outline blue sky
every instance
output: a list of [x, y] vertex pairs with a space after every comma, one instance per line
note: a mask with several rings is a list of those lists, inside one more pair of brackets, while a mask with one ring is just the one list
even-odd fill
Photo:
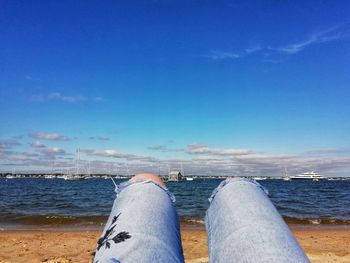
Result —
[[349, 175], [350, 167], [350, 103], [350, 18], [350, 4], [346, 1], [311, 1], [296, 3], [289, 1], [149, 1], [36, 1], [2, 1], [0, 11], [0, 122], [0, 170], [43, 171], [50, 170], [54, 159], [56, 170], [71, 168], [76, 148], [81, 148], [82, 167], [89, 159], [95, 172], [117, 171], [124, 172], [127, 166], [131, 172], [147, 171], [167, 173], [168, 168], [177, 170], [182, 162], [186, 173], [238, 175], [280, 175], [285, 164], [291, 174], [311, 169], [329, 175]]

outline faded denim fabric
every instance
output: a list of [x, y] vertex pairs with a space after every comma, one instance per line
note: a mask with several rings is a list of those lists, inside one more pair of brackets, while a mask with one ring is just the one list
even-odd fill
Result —
[[167, 188], [161, 186], [150, 180], [143, 180], [134, 182], [126, 182], [120, 185], [116, 188], [117, 196], [114, 202], [111, 213], [98, 244], [93, 263], [115, 263], [119, 262], [123, 263], [162, 262], [173, 263], [184, 262], [180, 233], [179, 222], [177, 214], [173, 205], [174, 198]]
[[[205, 217], [208, 237], [209, 257], [209, 262], [218, 263], [223, 262], [227, 263], [232, 262], [277, 262], [310, 262], [306, 256], [286, 224], [267, 196], [267, 191], [259, 184], [252, 180], [236, 178], [223, 180], [209, 199], [210, 204]], [[180, 233], [178, 216], [172, 203], [176, 200], [166, 187], [161, 186], [150, 180], [141, 180], [134, 182], [128, 181], [117, 186], [116, 191], [117, 195], [111, 213], [101, 237], [98, 242], [94, 263], [165, 262], [173, 263], [184, 262]]]
[[214, 191], [209, 200], [210, 204], [206, 214], [206, 227], [208, 236], [209, 258], [209, 262], [217, 263], [224, 262], [250, 262], [248, 263], [261, 262], [277, 263], [284, 262], [296, 262], [301, 263], [309, 261], [302, 249], [286, 224], [268, 197], [264, 188], [259, 184], [252, 180], [237, 178], [224, 180]]

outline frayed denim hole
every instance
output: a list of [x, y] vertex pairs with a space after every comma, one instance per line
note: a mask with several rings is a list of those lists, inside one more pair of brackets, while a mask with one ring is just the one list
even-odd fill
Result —
[[261, 186], [262, 190], [264, 191], [267, 196], [269, 196], [269, 192], [265, 187]]
[[135, 182], [130, 182], [129, 180], [125, 182], [123, 182], [119, 184], [115, 187], [115, 192], [117, 196], [119, 195], [121, 191], [130, 185], [134, 183]]
[[176, 199], [173, 193], [171, 192], [170, 191], [166, 186], [162, 186], [155, 182], [151, 180], [144, 180], [143, 183], [152, 183], [160, 188], [164, 191], [166, 192], [170, 199], [173, 203], [177, 200]]
[[253, 184], [257, 187], [261, 189], [268, 195], [268, 190], [256, 181], [252, 179], [248, 178], [232, 178], [228, 179], [225, 179], [229, 181], [226, 183], [232, 183], [236, 182], [249, 183]]

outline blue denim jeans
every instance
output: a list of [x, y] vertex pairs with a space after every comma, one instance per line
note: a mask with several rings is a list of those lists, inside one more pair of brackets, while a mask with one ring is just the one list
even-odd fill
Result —
[[[254, 181], [243, 179], [226, 179], [216, 188], [209, 200], [210, 204], [205, 217], [208, 239], [209, 262], [309, 262], [303, 251], [287, 226], [267, 196], [263, 188]], [[184, 262], [178, 217], [173, 204], [175, 199], [168, 189], [150, 180], [123, 183], [116, 188], [117, 196], [110, 215], [101, 237], [98, 242], [95, 257], [93, 263], [165, 262], [169, 263]]]

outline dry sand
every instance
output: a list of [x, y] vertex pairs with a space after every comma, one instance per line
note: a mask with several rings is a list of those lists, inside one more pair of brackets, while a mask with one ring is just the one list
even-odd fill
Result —
[[[5, 231], [0, 231], [0, 263], [39, 262], [55, 263], [72, 262], [91, 262], [92, 256], [100, 231], [37, 231]], [[349, 228], [298, 227], [291, 227], [301, 245], [304, 249], [312, 262], [350, 262], [350, 232]], [[207, 247], [206, 234], [204, 229], [185, 227], [182, 231], [182, 238], [186, 262], [194, 263], [207, 262]]]

